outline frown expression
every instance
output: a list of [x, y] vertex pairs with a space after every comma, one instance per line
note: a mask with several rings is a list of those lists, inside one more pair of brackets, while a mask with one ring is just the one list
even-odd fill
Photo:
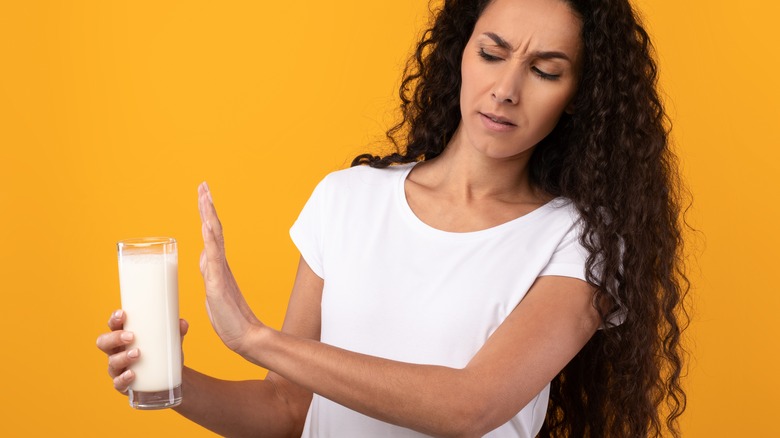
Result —
[[552, 131], [564, 111], [573, 111], [572, 104], [577, 88], [582, 52], [580, 19], [563, 0], [494, 0], [483, 11], [464, 50], [461, 67], [462, 77], [460, 100], [463, 133], [470, 144], [482, 153], [492, 158], [510, 158], [530, 153], [535, 145]]

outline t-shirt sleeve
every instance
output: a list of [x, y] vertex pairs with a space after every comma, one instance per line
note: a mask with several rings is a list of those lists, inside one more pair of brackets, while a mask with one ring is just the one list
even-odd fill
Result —
[[[568, 231], [555, 250], [549, 262], [538, 276], [552, 275], [572, 277], [586, 281], [586, 262], [589, 255], [587, 250], [582, 246], [579, 240], [581, 232], [581, 223], [575, 222]], [[626, 310], [620, 303], [618, 310], [606, 316], [609, 323], [615, 326], [622, 324], [626, 316]], [[603, 329], [604, 325], [598, 328]]]
[[323, 257], [324, 247], [324, 232], [325, 228], [324, 219], [325, 208], [324, 207], [327, 177], [316, 186], [307, 202], [306, 202], [297, 219], [293, 224], [289, 232], [292, 240], [303, 258], [316, 275], [324, 279]]
[[578, 223], [574, 223], [570, 228], [554, 251], [551, 258], [546, 266], [544, 267], [539, 276], [549, 276], [551, 275], [573, 277], [586, 281], [586, 263], [588, 256], [588, 251], [579, 243], [580, 229]]

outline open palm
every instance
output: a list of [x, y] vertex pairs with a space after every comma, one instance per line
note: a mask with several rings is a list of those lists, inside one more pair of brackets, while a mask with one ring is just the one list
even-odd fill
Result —
[[248, 335], [254, 328], [261, 327], [262, 323], [258, 320], [249, 307], [240, 290], [230, 269], [225, 256], [224, 236], [221, 223], [218, 219], [211, 194], [208, 185], [204, 182], [198, 188], [198, 205], [201, 218], [204, 247], [200, 257], [200, 269], [204, 279], [206, 294], [206, 305], [211, 323], [219, 337], [231, 350], [241, 353]]

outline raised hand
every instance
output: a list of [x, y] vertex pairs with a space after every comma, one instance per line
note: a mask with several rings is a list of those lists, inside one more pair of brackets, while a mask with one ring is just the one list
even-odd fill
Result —
[[204, 279], [206, 294], [206, 306], [211, 323], [221, 340], [232, 350], [242, 354], [245, 348], [245, 341], [252, 330], [262, 327], [262, 323], [256, 318], [243, 297], [226, 260], [222, 226], [217, 216], [213, 201], [208, 185], [204, 182], [198, 188], [198, 202], [202, 225], [202, 231], [204, 246], [200, 259], [200, 269]]

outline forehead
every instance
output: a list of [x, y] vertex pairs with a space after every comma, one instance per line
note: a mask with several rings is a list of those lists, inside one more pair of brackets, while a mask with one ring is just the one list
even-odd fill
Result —
[[560, 0], [493, 0], [485, 9], [476, 24], [474, 34], [479, 36], [484, 32], [493, 32], [499, 35], [508, 42], [516, 49], [523, 50], [560, 50], [576, 56], [581, 43], [581, 20], [566, 2]]

